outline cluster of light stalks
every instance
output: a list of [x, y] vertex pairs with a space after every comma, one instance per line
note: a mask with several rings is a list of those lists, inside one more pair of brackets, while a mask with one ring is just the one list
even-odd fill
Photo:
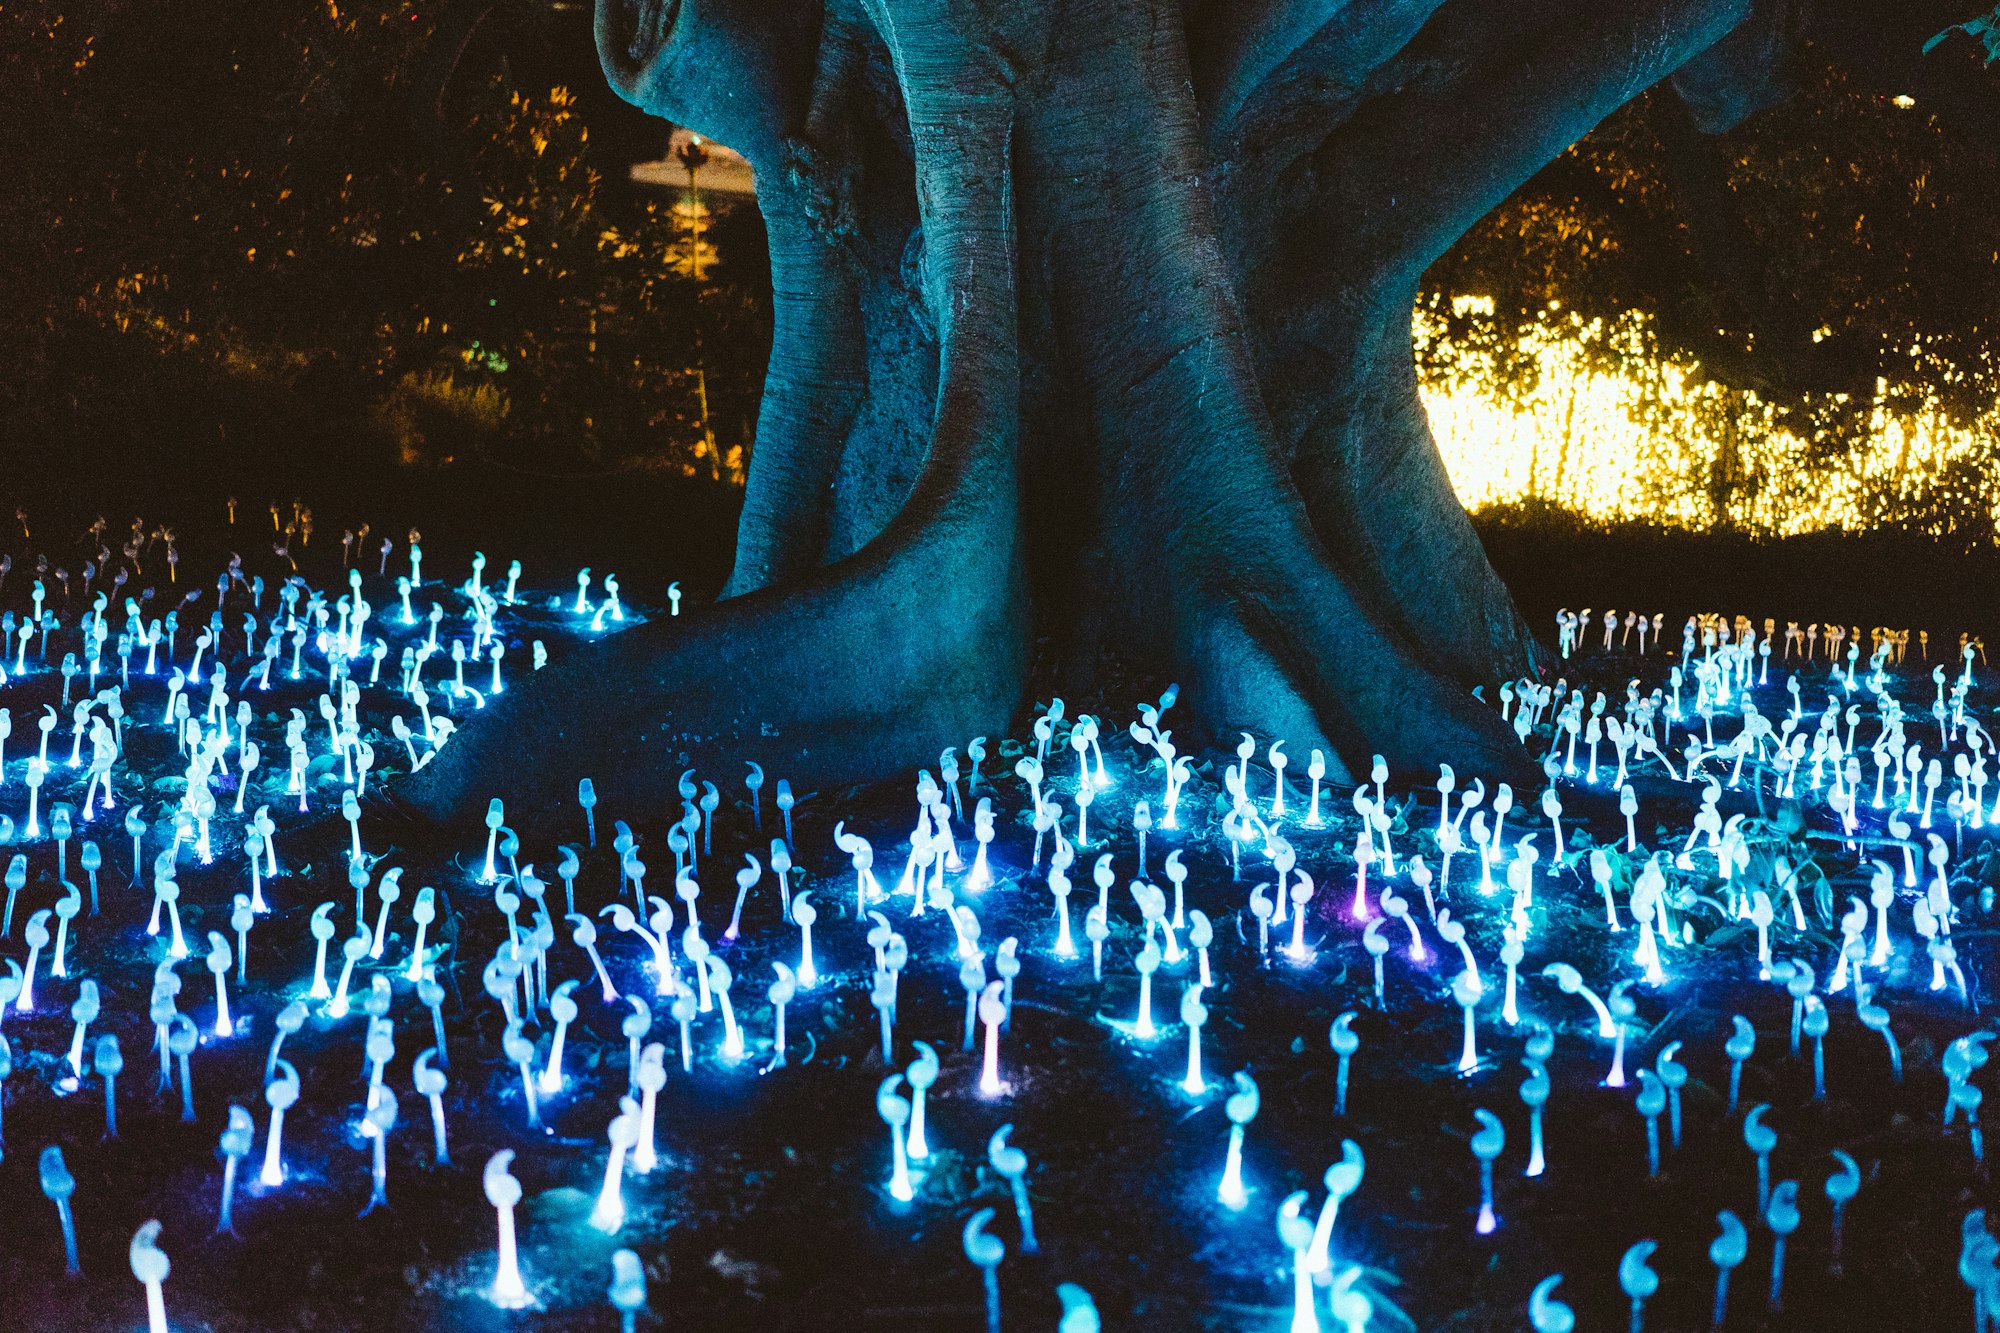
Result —
[[[1726, 527], [1763, 537], [1895, 527], [1937, 535], [1991, 530], [2000, 492], [2000, 403], [1972, 422], [1954, 421], [1923, 387], [1878, 380], [1873, 401], [1863, 406], [1841, 396], [1788, 414], [1753, 393], [1708, 379], [1696, 362], [1660, 354], [1648, 315], [1636, 310], [1609, 321], [1551, 305], [1523, 330], [1500, 325], [1491, 298], [1460, 295], [1419, 308], [1414, 323], [1423, 400], [1455, 489], [1469, 509], [1522, 504], [1552, 505], [1594, 522], [1638, 521], [1691, 529]], [[1844, 416], [1866, 423], [1837, 442], [1813, 439], [1793, 423]]]

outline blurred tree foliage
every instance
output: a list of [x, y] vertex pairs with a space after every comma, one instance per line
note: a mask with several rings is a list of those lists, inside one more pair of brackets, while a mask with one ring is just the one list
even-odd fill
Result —
[[[0, 282], [0, 436], [58, 435], [181, 398], [253, 385], [299, 404], [299, 413], [352, 413], [356, 437], [408, 462], [440, 462], [468, 451], [517, 467], [563, 472], [639, 466], [740, 477], [769, 339], [760, 223], [748, 208], [713, 225], [724, 259], [700, 285], [672, 269], [673, 250], [685, 244], [668, 199], [644, 197], [615, 176], [635, 156], [595, 153], [576, 87], [595, 74], [586, 9], [516, 0], [362, 6], [339, 0], [273, 7], [240, 0], [76, 0], [63, 8], [0, 1]], [[547, 50], [578, 53], [551, 74]]]
[[[1975, 433], [1983, 455], [2000, 465], [2000, 371], [1994, 342], [2000, 317], [2000, 142], [1914, 98], [1877, 91], [1822, 61], [1792, 98], [1723, 135], [1702, 135], [1670, 87], [1636, 100], [1538, 175], [1464, 238], [1427, 276], [1425, 310], [1443, 332], [1419, 353], [1441, 358], [1454, 347], [1479, 346], [1498, 370], [1487, 391], [1499, 398], [1533, 393], [1532, 374], [1514, 364], [1525, 333], [1559, 322], [1616, 321], [1622, 311], [1646, 311], [1650, 345], [1642, 355], [1694, 366], [1721, 389], [1716, 406], [1731, 417], [1760, 416], [1809, 445], [1808, 466], [1837, 472], [1888, 418], [1908, 420], [1920, 412]], [[1886, 488], [1873, 522], [1990, 543], [1999, 493], [1985, 468], [1962, 462], [1928, 486]], [[1721, 524], [1755, 505], [1758, 489], [1773, 482], [1727, 450], [1698, 482]], [[1608, 338], [1578, 349], [1598, 369], [1631, 374], [1630, 349]], [[1493, 313], [1452, 301], [1454, 292], [1489, 296]]]
[[1954, 131], [1922, 105], [1861, 91], [1836, 69], [1822, 69], [1793, 98], [1724, 135], [1703, 136], [1669, 88], [1638, 99], [1545, 170], [1488, 217], [1426, 276], [1432, 291], [1490, 295], [1504, 324], [1527, 325], [1554, 302], [1594, 318], [1636, 308], [1652, 312], [1662, 353], [1698, 360], [1709, 375], [1797, 415], [1792, 427], [1834, 446], [1865, 425], [1879, 377], [1892, 395], [1931, 394], [1957, 419], [1970, 421], [1993, 409], [2000, 383], [1992, 342], [2000, 326], [2000, 146], [1984, 135]]

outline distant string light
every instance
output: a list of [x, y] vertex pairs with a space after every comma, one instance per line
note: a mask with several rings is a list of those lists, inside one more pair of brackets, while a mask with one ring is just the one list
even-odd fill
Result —
[[1934, 392], [1910, 390], [1878, 378], [1864, 434], [1835, 450], [1819, 447], [1786, 424], [1775, 404], [1704, 377], [1697, 362], [1659, 355], [1650, 316], [1635, 310], [1606, 321], [1553, 305], [1513, 339], [1491, 326], [1495, 307], [1490, 297], [1458, 295], [1449, 300], [1454, 321], [1472, 332], [1454, 341], [1440, 309], [1419, 307], [1414, 322], [1423, 400], [1455, 491], [1470, 510], [1534, 500], [1558, 506], [1597, 522], [1642, 521], [1698, 530], [1724, 523], [1760, 536], [1786, 536], [1826, 529], [1859, 530], [1900, 522], [1939, 535], [1952, 515], [1993, 515], [1996, 493], [1984, 484], [2000, 451], [2000, 404], [1968, 424], [1950, 419]]

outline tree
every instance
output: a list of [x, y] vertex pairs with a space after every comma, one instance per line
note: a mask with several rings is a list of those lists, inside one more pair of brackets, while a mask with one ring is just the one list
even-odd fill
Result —
[[1409, 328], [1419, 277], [1466, 229], [1621, 104], [1678, 71], [1719, 128], [1764, 105], [1790, 5], [1757, 12], [1744, 0], [863, 0], [600, 0], [596, 35], [606, 76], [625, 99], [742, 151], [755, 167], [772, 256], [776, 331], [731, 581], [713, 610], [620, 633], [549, 668], [405, 789], [420, 806], [444, 810], [484, 799], [487, 773], [517, 750], [535, 755], [540, 794], [565, 801], [586, 774], [666, 796], [681, 758], [758, 758], [820, 784], [880, 776], [1007, 725], [1037, 671], [1071, 689], [1139, 676], [1179, 680], [1208, 732], [1279, 737], [1364, 771], [1374, 752], [1401, 766], [1448, 760], [1489, 775], [1519, 772], [1523, 752], [1471, 690], [1531, 669], [1532, 640], [1451, 491], [1417, 397]]
[[[86, 0], [76, 6], [0, 6], [0, 285], [0, 439], [53, 456], [112, 437], [230, 439], [243, 463], [306, 421], [343, 442], [349, 456], [465, 457], [475, 451], [504, 466], [554, 472], [639, 467], [721, 475], [748, 433], [765, 335], [762, 297], [726, 263], [695, 282], [668, 267], [680, 235], [666, 214], [598, 170], [631, 154], [604, 148], [628, 119], [664, 139], [594, 81], [584, 16], [531, 0], [404, 0], [376, 6]], [[723, 430], [722, 457], [701, 427], [704, 396]], [[563, 85], [567, 65], [593, 80], [585, 93]], [[697, 377], [704, 351], [726, 370]]]

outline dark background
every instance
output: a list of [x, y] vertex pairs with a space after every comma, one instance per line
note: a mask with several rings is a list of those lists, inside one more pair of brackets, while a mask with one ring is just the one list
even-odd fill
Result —
[[[109, 510], [160, 521], [210, 516], [223, 496], [312, 505], [322, 533], [429, 523], [433, 551], [508, 540], [523, 557], [619, 564], [634, 595], [656, 599], [672, 577], [705, 596], [724, 579], [769, 336], [768, 279], [756, 210], [713, 203], [699, 281], [675, 193], [631, 184], [628, 167], [663, 154], [669, 129], [614, 98], [596, 68], [588, 6], [532, 0], [299, 6], [85, 1], [0, 10], [0, 445], [9, 464], [0, 498], [79, 528]], [[1555, 300], [1587, 314], [1649, 311], [1665, 352], [1695, 356], [1732, 389], [1779, 403], [1829, 467], [1867, 426], [1852, 398], [1884, 375], [1971, 421], [1996, 401], [1990, 330], [2000, 302], [2000, 157], [1995, 85], [1969, 38], [1920, 57], [1922, 38], [1962, 13], [1945, 4], [1886, 15], [1827, 2], [1810, 7], [1790, 100], [1726, 136], [1699, 136], [1668, 90], [1644, 96], [1515, 194], [1432, 271], [1430, 291], [1491, 293], [1503, 334]], [[1619, 603], [1636, 587], [1676, 617], [1700, 605], [1791, 617], [1983, 626], [1993, 565], [1993, 473], [1974, 468], [1883, 514], [1877, 533], [1755, 543], [1732, 529], [1727, 499], [1748, 480], [1718, 472], [1718, 528], [1698, 534], [1594, 526], [1535, 501], [1478, 517], [1490, 554], [1544, 633], [1555, 606]]]

